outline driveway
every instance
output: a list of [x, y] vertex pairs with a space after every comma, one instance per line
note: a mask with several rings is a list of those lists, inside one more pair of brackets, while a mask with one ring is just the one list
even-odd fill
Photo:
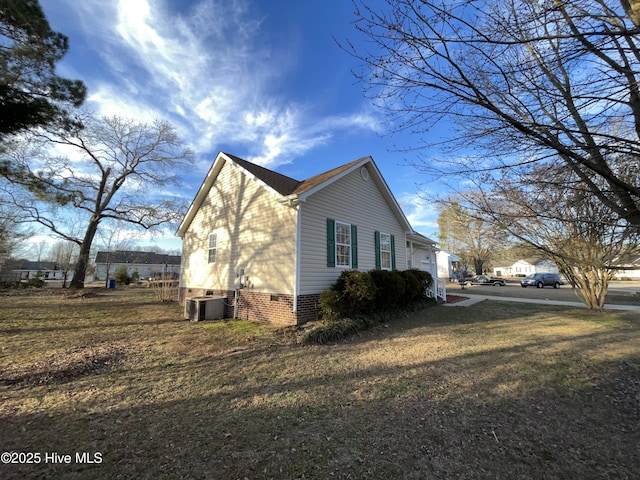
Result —
[[[487, 300], [566, 306], [577, 308], [586, 308], [585, 304], [579, 301], [571, 287], [565, 285], [558, 289], [548, 288], [538, 289], [534, 287], [522, 288], [517, 282], [510, 282], [505, 287], [477, 286], [461, 288], [458, 284], [448, 284], [446, 294], [464, 298], [444, 305], [452, 307], [466, 307]], [[605, 305], [605, 310], [627, 310], [640, 312], [640, 282], [611, 282]]]

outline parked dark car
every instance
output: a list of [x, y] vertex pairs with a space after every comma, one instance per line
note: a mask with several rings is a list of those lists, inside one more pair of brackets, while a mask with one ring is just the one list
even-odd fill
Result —
[[466, 280], [465, 278], [464, 283], [466, 285], [486, 285], [501, 286], [505, 286], [505, 280], [497, 278], [493, 278], [483, 275], [478, 275]]
[[537, 273], [528, 276], [524, 278], [520, 281], [522, 287], [524, 288], [528, 286], [534, 286], [538, 288], [542, 288], [546, 286], [553, 286], [553, 288], [559, 288], [563, 283], [560, 279], [559, 275], [554, 273]]

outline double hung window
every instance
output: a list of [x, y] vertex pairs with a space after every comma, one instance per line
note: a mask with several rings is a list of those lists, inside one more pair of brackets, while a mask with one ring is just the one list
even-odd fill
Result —
[[391, 235], [387, 233], [380, 233], [380, 257], [381, 269], [391, 270], [392, 266], [391, 259], [391, 251], [392, 253], [391, 244]]
[[375, 241], [375, 255], [376, 269], [393, 270], [396, 268], [395, 261], [395, 240], [394, 235], [387, 233], [376, 231], [374, 239]]
[[216, 264], [218, 245], [218, 237], [217, 233], [210, 233], [208, 241], [208, 264]]
[[327, 219], [327, 267], [358, 268], [357, 234], [357, 227], [351, 224], [331, 219]]

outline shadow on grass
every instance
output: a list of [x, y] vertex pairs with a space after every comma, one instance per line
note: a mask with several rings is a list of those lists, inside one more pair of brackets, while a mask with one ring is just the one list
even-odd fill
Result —
[[[538, 308], [537, 313], [522, 307], [505, 310], [497, 304], [482, 306], [465, 319], [450, 318], [447, 307], [430, 309], [347, 341], [329, 346], [276, 345], [268, 338], [252, 341], [220, 337], [215, 345], [209, 345], [210, 326], [185, 322], [184, 328], [168, 332], [165, 346], [128, 354], [124, 366], [95, 375], [82, 375], [62, 385], [54, 382], [20, 389], [0, 385], [0, 443], [4, 452], [102, 453], [101, 464], [73, 464], [0, 465], [1, 478], [249, 478], [253, 479], [312, 478], [405, 478], [502, 478], [506, 479], [633, 478], [639, 470], [640, 360], [638, 327], [621, 315], [619, 323], [601, 324], [582, 320], [574, 310]], [[158, 327], [147, 322], [149, 336], [158, 334]], [[562, 330], [570, 323], [572, 334]]]
[[124, 322], [101, 324], [91, 323], [88, 319], [86, 324], [82, 325], [75, 323], [64, 325], [59, 324], [50, 326], [45, 325], [39, 326], [33, 325], [26, 328], [23, 323], [19, 326], [3, 326], [0, 322], [0, 334], [23, 334], [70, 331], [71, 332], [79, 332], [83, 330], [92, 330], [101, 326], [109, 330], [116, 330], [131, 327], [139, 327], [147, 325], [166, 325], [173, 324], [188, 323], [188, 320], [179, 318], [169, 317], [164, 318], [146, 319], [136, 317], [131, 320]]
[[[441, 396], [433, 392], [446, 387], [446, 382], [419, 369], [413, 375], [429, 382], [430, 387], [409, 393], [390, 382], [390, 391], [383, 398], [358, 395], [362, 386], [358, 382], [329, 396], [325, 387], [311, 381], [299, 383], [306, 395], [280, 388], [278, 395], [271, 385], [240, 395], [208, 394], [145, 402], [132, 408], [107, 408], [90, 412], [81, 409], [23, 415], [2, 416], [3, 450], [60, 453], [101, 452], [102, 464], [76, 464], [0, 465], [3, 478], [151, 478], [155, 477], [196, 478], [416, 478], [632, 478], [640, 467], [637, 447], [640, 437], [636, 426], [640, 420], [636, 398], [639, 393], [637, 358], [624, 362], [601, 363], [597, 369], [608, 373], [588, 388], [576, 389], [542, 384], [510, 396], [477, 395], [473, 391]], [[399, 372], [385, 369], [371, 372], [370, 378], [393, 375]]]

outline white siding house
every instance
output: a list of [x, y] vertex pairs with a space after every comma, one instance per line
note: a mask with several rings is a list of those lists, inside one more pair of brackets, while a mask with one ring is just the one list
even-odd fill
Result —
[[552, 261], [546, 259], [534, 258], [529, 258], [527, 259], [520, 259], [513, 261], [504, 261], [497, 264], [500, 265], [493, 268], [493, 274], [497, 277], [522, 277], [537, 273], [559, 273], [559, 270], [556, 264]]
[[330, 287], [344, 269], [370, 270], [376, 268], [405, 269], [410, 266], [427, 269], [436, 280], [435, 242], [414, 232], [371, 157], [365, 157], [303, 181], [299, 181], [225, 153], [219, 153], [177, 232], [183, 241], [180, 299], [206, 295], [220, 295], [236, 306], [235, 313], [238, 317], [284, 324], [296, 324], [317, 318], [319, 293]]
[[115, 250], [117, 251], [99, 251], [96, 256], [95, 262], [96, 268], [94, 276], [94, 280], [104, 281], [112, 277], [119, 268], [126, 267], [128, 276], [137, 273], [140, 279], [157, 278], [177, 278], [180, 272], [180, 267], [181, 259], [179, 255], [172, 255], [149, 252]]
[[438, 274], [439, 278], [451, 280], [457, 280], [458, 272], [460, 257], [442, 250], [436, 252]]

